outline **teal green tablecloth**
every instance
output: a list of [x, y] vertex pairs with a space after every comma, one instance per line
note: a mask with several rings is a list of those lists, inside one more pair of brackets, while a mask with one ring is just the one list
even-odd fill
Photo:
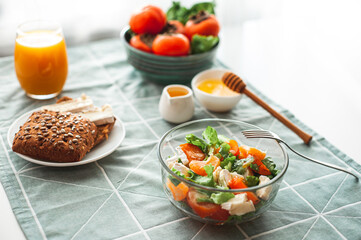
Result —
[[[171, 205], [163, 193], [160, 176], [160, 168], [155, 151], [158, 139], [173, 125], [163, 121], [157, 109], [162, 86], [143, 81], [138, 73], [126, 61], [125, 51], [119, 40], [109, 40], [68, 49], [70, 72], [63, 94], [76, 98], [82, 93], [89, 95], [97, 105], [111, 103], [115, 112], [126, 125], [126, 138], [113, 154], [97, 162], [82, 166], [67, 168], [54, 168], [35, 165], [20, 158], [12, 152], [6, 141], [7, 131], [12, 121], [24, 113], [49, 102], [34, 101], [26, 97], [20, 88], [14, 72], [13, 58], [0, 58], [0, 77], [2, 86], [0, 90], [0, 177], [13, 210], [27, 239], [207, 239], [361, 239], [361, 193], [360, 184], [354, 181], [353, 177], [313, 163], [290, 153], [290, 165], [278, 194], [270, 210], [254, 221], [235, 226], [219, 226], [205, 225], [186, 217]], [[225, 114], [210, 113], [197, 104], [194, 119], [209, 118], [215, 117], [242, 120], [276, 132], [297, 150], [320, 160], [342, 166], [350, 166], [357, 172], [361, 173], [361, 166], [341, 152], [321, 136], [305, 126], [288, 111], [264, 97], [272, 106], [286, 115], [296, 124], [313, 134], [314, 138], [310, 146], [305, 146], [298, 137], [245, 96], [234, 110]], [[216, 62], [214, 67], [222, 67], [222, 63]]]

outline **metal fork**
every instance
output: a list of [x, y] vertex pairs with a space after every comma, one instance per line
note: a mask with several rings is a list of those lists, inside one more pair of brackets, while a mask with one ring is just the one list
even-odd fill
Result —
[[293, 149], [283, 140], [276, 134], [270, 131], [257, 129], [252, 129], [254, 130], [248, 130], [242, 131], [243, 135], [247, 138], [264, 138], [273, 139], [280, 143], [282, 143], [286, 146], [292, 151], [296, 154], [306, 159], [318, 164], [344, 172], [349, 174], [353, 176], [359, 181], [359, 177], [355, 174], [350, 171], [350, 170], [340, 167], [339, 166], [327, 163], [317, 160], [313, 159], [302, 154], [298, 152]]

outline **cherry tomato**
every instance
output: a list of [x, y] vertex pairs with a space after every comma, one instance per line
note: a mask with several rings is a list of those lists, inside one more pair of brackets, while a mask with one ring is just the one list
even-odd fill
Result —
[[130, 45], [137, 49], [138, 49], [142, 51], [148, 52], [152, 52], [152, 51], [151, 47], [147, 45], [147, 44], [142, 41], [142, 37], [141, 36], [143, 35], [137, 35], [133, 36], [130, 40]]
[[211, 216], [223, 210], [220, 205], [219, 205], [212, 203], [200, 202], [199, 204], [197, 201], [198, 198], [203, 198], [205, 194], [200, 193], [196, 190], [192, 188], [191, 188], [188, 193], [187, 198], [188, 205], [192, 208], [194, 212], [200, 216], [201, 218], [205, 218], [206, 217]]
[[161, 32], [166, 23], [166, 15], [163, 10], [155, 6], [149, 5], [144, 7], [139, 11], [135, 13], [131, 16], [129, 24], [132, 31], [138, 34], [148, 33], [153, 34], [157, 34]]
[[210, 15], [204, 11], [200, 11], [197, 15], [193, 16], [190, 20], [188, 20], [185, 26], [185, 35], [191, 40], [193, 36], [195, 34], [207, 36], [211, 35], [213, 36], [217, 36], [219, 32], [220, 28], [218, 21], [214, 15]]
[[159, 34], [155, 39], [153, 43], [152, 49], [154, 53], [154, 54], [168, 56], [184, 56], [188, 55], [190, 48], [190, 44], [188, 39], [182, 34]]
[[196, 160], [200, 161], [204, 160], [205, 156], [205, 155], [200, 148], [190, 143], [184, 143], [186, 144], [181, 144], [180, 147], [185, 154], [186, 154], [187, 158], [190, 162], [194, 160]]
[[179, 21], [175, 20], [171, 20], [167, 22], [173, 27], [174, 28], [176, 28], [172, 31], [175, 33], [179, 33], [184, 34], [185, 30], [184, 25]]

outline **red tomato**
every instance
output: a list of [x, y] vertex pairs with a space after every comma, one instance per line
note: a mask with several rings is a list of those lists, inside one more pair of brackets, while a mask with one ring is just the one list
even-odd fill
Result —
[[133, 36], [130, 40], [130, 45], [142, 51], [148, 52], [152, 52], [152, 51], [151, 47], [150, 47], [142, 41], [141, 36], [143, 35], [137, 35]]
[[219, 205], [212, 203], [208, 203], [204, 202], [200, 203], [197, 202], [197, 198], [202, 198], [204, 194], [198, 193], [196, 189], [191, 188], [188, 193], [187, 198], [188, 205], [192, 208], [194, 212], [200, 216], [202, 218], [208, 217], [213, 215], [217, 218], [222, 218], [223, 210], [220, 205]]
[[[214, 15], [210, 15], [208, 14], [203, 12], [203, 14], [207, 14], [208, 15], [199, 15], [202, 14], [202, 11], [199, 13], [194, 17], [187, 21], [186, 25], [185, 26], [185, 35], [191, 40], [193, 36], [195, 34], [207, 36], [211, 35], [214, 36], [218, 36], [218, 35], [220, 28], [218, 21]], [[199, 20], [196, 19], [199, 18]]]
[[188, 55], [190, 48], [190, 44], [188, 39], [182, 34], [159, 34], [155, 39], [153, 43], [152, 49], [154, 53], [154, 54], [168, 56], [184, 56]]
[[173, 30], [174, 33], [179, 33], [184, 34], [185, 29], [183, 24], [179, 21], [175, 20], [171, 20], [167, 22], [176, 29]]
[[205, 159], [205, 155], [200, 148], [190, 143], [184, 143], [186, 144], [181, 144], [180, 147], [185, 154], [186, 154], [187, 158], [190, 162], [194, 160], [201, 161]]
[[228, 211], [224, 209], [221, 208], [221, 209], [217, 211], [209, 217], [215, 220], [224, 221], [226, 221], [230, 215]]
[[159, 8], [155, 6], [149, 5], [144, 7], [139, 11], [135, 13], [131, 16], [129, 24], [132, 31], [138, 34], [148, 33], [152, 34], [156, 34], [160, 32], [162, 30], [166, 23], [166, 14]]

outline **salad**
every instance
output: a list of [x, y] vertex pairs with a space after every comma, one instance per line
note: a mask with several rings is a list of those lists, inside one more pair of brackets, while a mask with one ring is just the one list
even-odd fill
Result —
[[[243, 189], [254, 186], [266, 184], [280, 172], [271, 158], [266, 156], [266, 153], [256, 148], [243, 145], [234, 140], [218, 134], [214, 128], [208, 126], [202, 134], [202, 139], [193, 134], [189, 134], [185, 136], [186, 143], [179, 145], [176, 149], [177, 153], [173, 156], [167, 158], [166, 165], [176, 174], [185, 179], [200, 185], [217, 189]], [[192, 187], [170, 175], [166, 181], [166, 185], [173, 197], [174, 201], [181, 201], [190, 207], [195, 214], [202, 218], [208, 217], [220, 221], [229, 221], [233, 219], [240, 219], [246, 215], [250, 215], [259, 209], [270, 197], [272, 186], [270, 185], [260, 188], [256, 191], [250, 191], [237, 193], [205, 190], [200, 188]]]
[[220, 28], [218, 21], [214, 14], [214, 3], [210, 2], [197, 3], [189, 9], [183, 6], [178, 2], [173, 2], [173, 4], [166, 13], [157, 6], [149, 5], [144, 7], [132, 15], [129, 22], [132, 36], [129, 42], [131, 46], [145, 52], [166, 56], [185, 56], [190, 54], [194, 54], [206, 52], [212, 49], [219, 41], [218, 35]]

